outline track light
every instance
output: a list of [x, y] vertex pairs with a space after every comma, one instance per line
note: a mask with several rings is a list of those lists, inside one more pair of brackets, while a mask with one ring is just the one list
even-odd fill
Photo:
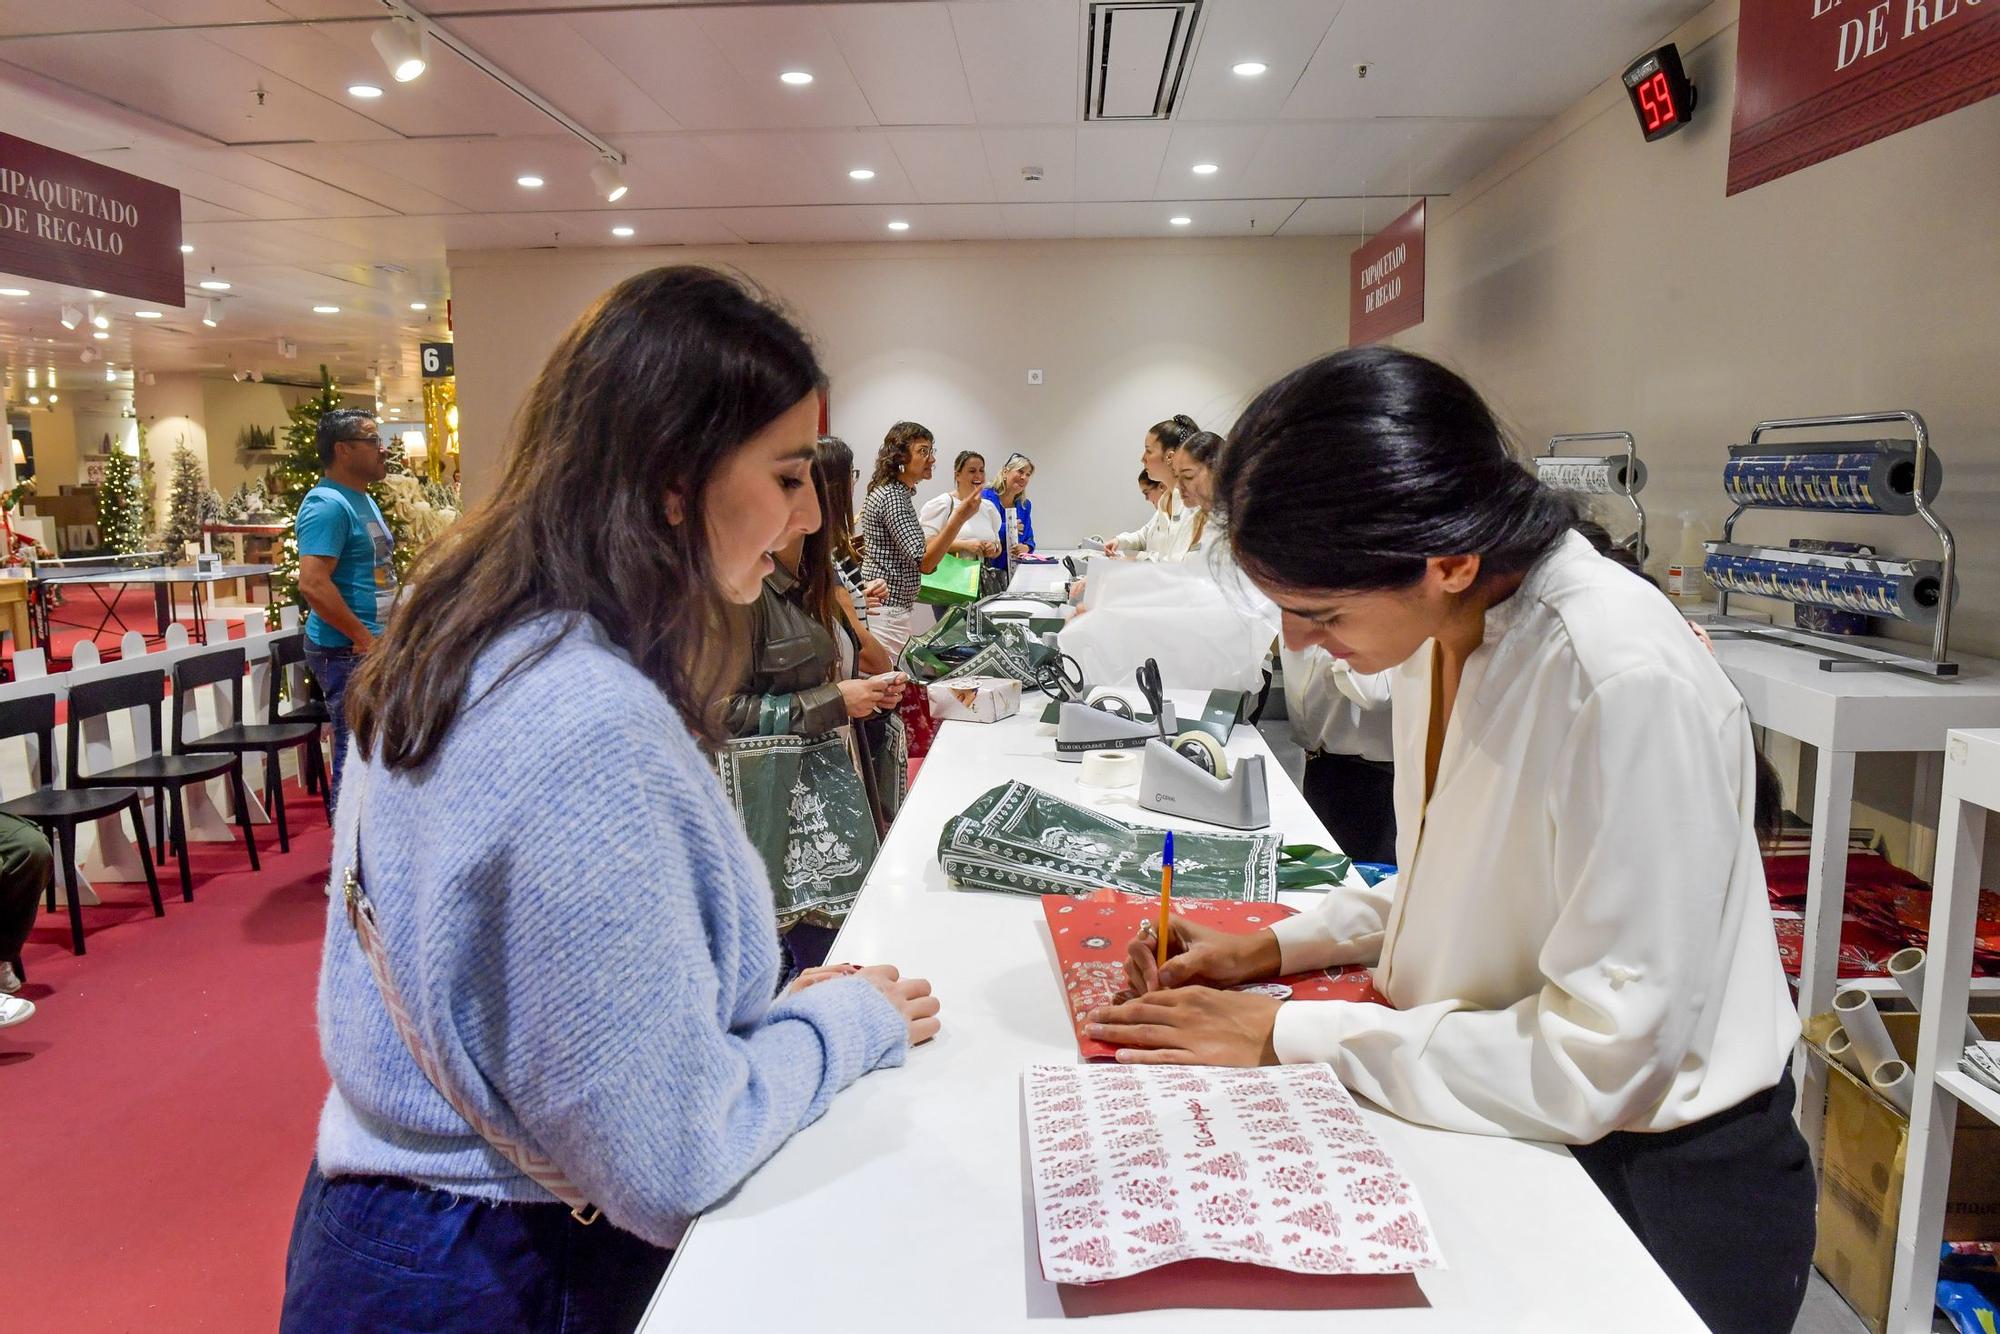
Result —
[[72, 305], [65, 304], [60, 310], [60, 321], [65, 330], [75, 330], [83, 321], [83, 313]]
[[107, 330], [110, 326], [110, 318], [94, 304], [87, 308], [89, 323], [98, 330]]
[[214, 298], [209, 298], [204, 303], [202, 322], [204, 326], [212, 328], [217, 327], [222, 322], [223, 314], [221, 300]]
[[616, 203], [625, 196], [629, 188], [625, 180], [619, 162], [607, 157], [600, 160], [591, 172], [591, 179], [598, 193], [609, 203]]
[[427, 67], [428, 31], [413, 19], [399, 15], [391, 18], [372, 33], [371, 40], [394, 80], [400, 83], [407, 83], [421, 76]]

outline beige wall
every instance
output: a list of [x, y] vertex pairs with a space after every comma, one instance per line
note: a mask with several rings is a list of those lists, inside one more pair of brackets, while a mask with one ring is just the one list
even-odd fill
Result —
[[[1982, 102], [1730, 199], [1723, 196], [1734, 79], [1736, 0], [1722, 0], [1676, 34], [1701, 99], [1690, 129], [1654, 144], [1643, 143], [1621, 86], [1613, 79], [1453, 197], [1434, 201], [1427, 240], [1426, 322], [1396, 340], [1447, 360], [1475, 381], [1532, 447], [1556, 432], [1631, 429], [1651, 472], [1643, 499], [1653, 520], [1656, 566], [1677, 553], [1681, 511], [1693, 511], [1715, 532], [1729, 509], [1718, 486], [1727, 443], [1743, 441], [1759, 419], [1911, 407], [1924, 415], [1947, 471], [1939, 511], [1958, 536], [1960, 594], [1952, 641], [1956, 652], [2000, 656], [2000, 375], [1993, 352], [2000, 309], [2000, 97]], [[1919, 522], [1757, 511], [1739, 524], [1744, 537], [1836, 536], [1876, 541], [1885, 553], [1936, 558], [1936, 545]], [[1885, 829], [1897, 854], [1905, 852], [1914, 768], [1905, 757], [1865, 758], [1858, 778], [1859, 818]], [[1782, 769], [1790, 748], [1772, 745]], [[1918, 803], [1935, 813], [1935, 790]]]
[[[1179, 411], [1224, 430], [1251, 394], [1271, 378], [1344, 341], [1348, 238], [738, 247], [708, 250], [453, 253], [451, 257], [464, 477], [469, 499], [483, 495], [520, 395], [565, 327], [603, 290], [653, 264], [690, 262], [737, 266], [784, 299], [815, 338], [831, 380], [831, 427], [853, 445], [865, 474], [887, 426], [903, 417], [934, 429], [944, 466], [925, 494], [943, 489], [951, 455], [965, 447], [983, 451], [991, 467], [1017, 446], [1036, 459], [1039, 475], [1031, 490], [1039, 538], [1054, 545], [1135, 525], [1144, 515], [1134, 482], [1146, 427]], [[1042, 386], [1026, 383], [1030, 367], [1045, 372]]]
[[36, 471], [35, 479], [37, 495], [57, 495], [62, 486], [77, 484], [79, 468], [75, 423], [72, 407], [59, 403], [55, 408], [30, 414], [29, 423], [34, 439]]
[[239, 459], [238, 441], [245, 428], [252, 425], [268, 428], [281, 435], [289, 420], [289, 407], [310, 392], [273, 384], [210, 379], [203, 382], [203, 397], [208, 443], [207, 469], [210, 487], [226, 497], [240, 485], [265, 476], [269, 463], [245, 463]]

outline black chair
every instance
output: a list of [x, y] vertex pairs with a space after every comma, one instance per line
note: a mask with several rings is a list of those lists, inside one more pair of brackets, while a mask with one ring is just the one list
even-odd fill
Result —
[[[305, 664], [305, 643], [303, 632], [275, 638], [270, 647], [266, 718], [273, 723], [310, 723], [317, 729], [328, 725], [332, 722], [322, 689]], [[308, 792], [320, 795], [329, 819], [332, 815], [331, 790], [325, 757], [316, 734], [312, 744], [305, 749], [304, 784]], [[292, 709], [281, 708], [281, 687], [294, 666], [305, 668], [298, 674], [306, 683], [306, 699], [294, 699]]]
[[[283, 750], [301, 747], [316, 749], [320, 725], [306, 722], [246, 724], [240, 722], [199, 738], [185, 739], [182, 732], [187, 710], [176, 706], [173, 722], [173, 748], [177, 755], [189, 751], [207, 753], [228, 752], [241, 759], [252, 753], [262, 754], [265, 762], [265, 798], [277, 825], [281, 851], [289, 852], [289, 838], [279, 759]], [[241, 647], [207, 652], [178, 661], [172, 668], [176, 701], [187, 692], [211, 684], [224, 684], [229, 688], [233, 717], [242, 719], [243, 685], [246, 655]]]
[[[159, 808], [171, 812], [170, 840], [177, 856], [184, 902], [193, 900], [186, 834], [184, 788], [226, 775], [230, 780], [236, 815], [252, 871], [261, 869], [250, 821], [240, 753], [168, 754], [158, 749], [131, 762], [89, 776], [79, 772], [80, 723], [91, 718], [137, 708], [147, 711], [156, 748], [161, 734], [161, 713], [166, 674], [160, 670], [138, 671], [97, 682], [70, 686], [69, 704], [68, 774], [71, 788], [129, 785], [153, 789]], [[156, 838], [156, 846], [164, 847], [164, 841]]]
[[[59, 856], [68, 906], [74, 954], [83, 955], [85, 944], [75, 862], [76, 834], [81, 823], [125, 811], [130, 814], [155, 916], [165, 914], [146, 831], [139, 789], [126, 786], [87, 789], [58, 788], [53, 785], [53, 731], [55, 724], [55, 697], [49, 693], [0, 703], [0, 740], [31, 734], [38, 741], [40, 789], [0, 805], [0, 813], [37, 824], [50, 840]], [[54, 909], [54, 881], [52, 876], [47, 891], [47, 908]], [[19, 959], [12, 961], [17, 975], [26, 980]]]

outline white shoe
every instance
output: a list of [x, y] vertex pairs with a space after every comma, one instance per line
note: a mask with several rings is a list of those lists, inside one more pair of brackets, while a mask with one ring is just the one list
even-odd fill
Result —
[[0, 962], [0, 993], [11, 994], [19, 991], [24, 983], [15, 971], [11, 963]]
[[32, 1002], [10, 996], [0, 996], [0, 1028], [23, 1022], [35, 1015], [36, 1007]]

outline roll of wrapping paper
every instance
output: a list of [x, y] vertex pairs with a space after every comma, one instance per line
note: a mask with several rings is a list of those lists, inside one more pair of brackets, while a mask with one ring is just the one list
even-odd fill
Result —
[[[1886, 962], [1886, 969], [1899, 985], [1913, 1007], [1921, 1014], [1927, 953], [1923, 948], [1908, 947], [1892, 955]], [[1984, 1037], [1969, 1014], [1965, 1026], [1965, 1040], [1968, 1045], [1979, 1043]]]
[[[1734, 451], [1724, 468], [1723, 487], [1730, 500], [1738, 505], [1908, 515], [1914, 513], [1915, 443], [1904, 439], [1831, 443], [1794, 451]], [[1942, 463], [1933, 452], [1926, 462], [1925, 503], [1934, 499], [1942, 481]]]
[[1811, 554], [1709, 541], [1703, 571], [1716, 586], [1725, 591], [1820, 606], [1925, 625], [1934, 624], [1942, 594], [1941, 566], [1933, 561], [1897, 561], [1824, 554]]
[[1539, 479], [1553, 490], [1568, 493], [1623, 495], [1640, 492], [1646, 484], [1647, 474], [1643, 460], [1632, 458], [1631, 483], [1629, 493], [1626, 486], [1627, 457], [1623, 454], [1611, 456], [1537, 456], [1534, 461]]
[[1854, 1052], [1864, 1070], [1873, 1072], [1882, 1064], [1900, 1059], [1872, 998], [1866, 991], [1851, 987], [1836, 994], [1833, 1007], [1841, 1027], [1851, 1040]]

